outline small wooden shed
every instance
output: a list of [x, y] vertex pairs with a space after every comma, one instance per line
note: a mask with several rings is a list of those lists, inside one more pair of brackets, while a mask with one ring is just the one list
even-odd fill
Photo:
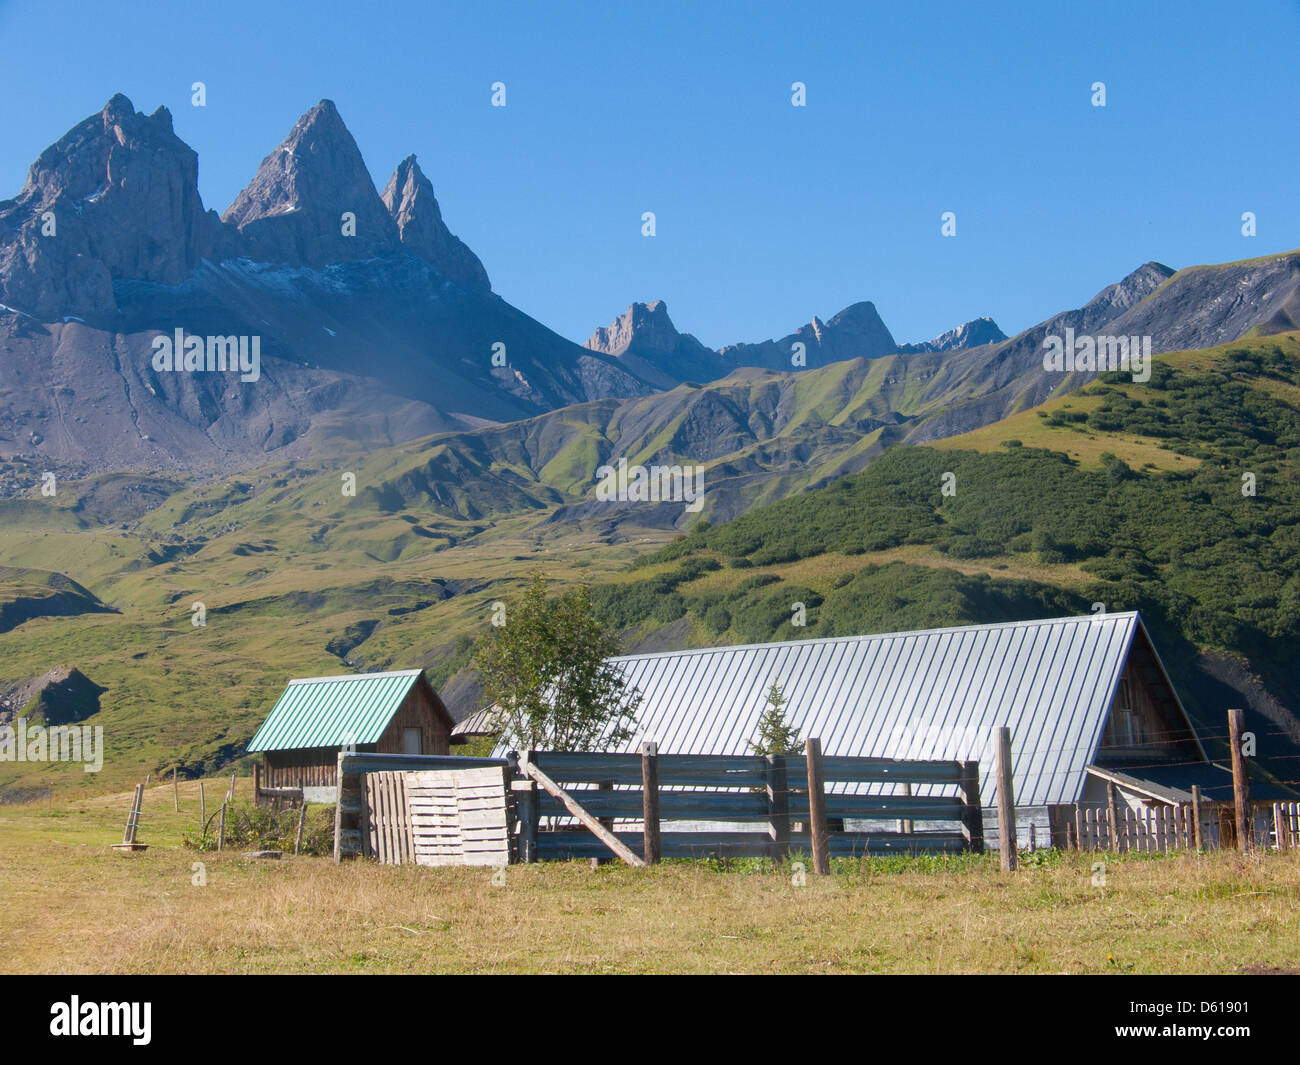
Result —
[[421, 669], [382, 673], [358, 674], [291, 680], [250, 743], [249, 753], [262, 753], [261, 786], [268, 788], [301, 788], [307, 802], [334, 802], [338, 753], [345, 748], [360, 753], [448, 755], [453, 719]]

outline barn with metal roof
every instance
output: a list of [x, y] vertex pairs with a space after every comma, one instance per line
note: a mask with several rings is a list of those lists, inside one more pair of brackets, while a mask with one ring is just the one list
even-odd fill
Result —
[[[345, 746], [360, 752], [428, 755], [448, 753], [453, 719], [421, 669], [383, 673], [357, 674], [291, 680], [248, 746], [249, 753], [263, 753], [262, 780], [267, 788], [333, 789], [336, 783], [337, 755]], [[318, 792], [313, 801], [322, 801], [328, 797]]]
[[[1087, 771], [1091, 765], [1112, 766], [1139, 780], [1145, 768], [1206, 763], [1206, 755], [1138, 612], [621, 656], [612, 660], [641, 695], [634, 738], [613, 748], [629, 754], [650, 739], [665, 753], [745, 754], [750, 750], [772, 681], [778, 681], [786, 698], [785, 717], [806, 737], [819, 737], [826, 755], [929, 759], [979, 759], [982, 797], [986, 806], [997, 802], [990, 731], [1001, 725], [1011, 729], [1015, 799], [1018, 808], [1104, 801], [1105, 782]], [[1136, 804], [1148, 796], [1125, 795]]]

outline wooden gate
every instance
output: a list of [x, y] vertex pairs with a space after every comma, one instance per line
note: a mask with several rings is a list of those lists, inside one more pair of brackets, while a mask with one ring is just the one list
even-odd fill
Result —
[[366, 845], [366, 853], [377, 856], [382, 864], [409, 864], [415, 859], [408, 805], [406, 778], [409, 774], [398, 772], [374, 772], [362, 776], [363, 786], [362, 832]]

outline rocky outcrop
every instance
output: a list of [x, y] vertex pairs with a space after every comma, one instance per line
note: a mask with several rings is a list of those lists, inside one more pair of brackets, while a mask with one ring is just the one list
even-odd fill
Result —
[[41, 676], [0, 693], [0, 721], [11, 721], [21, 715], [31, 725], [66, 725], [81, 721], [97, 712], [100, 707], [100, 695], [107, 689], [96, 684], [76, 668], [61, 666], [50, 669]]
[[1152, 336], [1152, 350], [1159, 352], [1205, 348], [1229, 342], [1257, 329], [1268, 334], [1292, 329], [1300, 318], [1300, 251], [1231, 263], [1184, 268], [1151, 288], [1137, 299], [1137, 293], [1120, 293], [1110, 304], [1120, 312], [1109, 320], [1106, 331], [1117, 334]]
[[396, 226], [401, 245], [430, 263], [442, 274], [468, 290], [483, 292], [489, 291], [491, 286], [486, 271], [477, 256], [461, 241], [450, 232], [445, 224], [431, 183], [421, 170], [413, 154], [400, 163], [384, 189], [381, 198]]
[[634, 303], [609, 326], [597, 328], [584, 345], [587, 349], [617, 357], [640, 376], [669, 389], [682, 381], [709, 381], [725, 375], [731, 369], [720, 356], [691, 335], [679, 333], [672, 322], [665, 301], [657, 300], [646, 303]]
[[991, 317], [982, 317], [967, 322], [956, 328], [948, 331], [927, 342], [901, 345], [898, 352], [907, 354], [961, 350], [1005, 341], [1007, 338]]
[[100, 113], [84, 120], [42, 153], [32, 165], [25, 186], [14, 200], [0, 202], [0, 302], [40, 318], [108, 314], [116, 309], [113, 280], [131, 279], [175, 285], [187, 278], [202, 259], [234, 248], [214, 213], [205, 211], [197, 188], [197, 155], [173, 133], [171, 114], [163, 107], [148, 116], [136, 112], [128, 98], [115, 94]]
[[377, 192], [358, 148], [332, 101], [322, 100], [299, 119], [286, 139], [264, 159], [252, 181], [223, 214], [222, 220], [238, 229], [251, 256], [257, 260], [293, 266], [323, 267], [327, 264], [365, 259], [397, 248], [400, 243], [397, 227]]
[[802, 343], [807, 368], [814, 368], [857, 357], [876, 357], [894, 354], [898, 349], [892, 335], [881, 319], [873, 303], [865, 301], [850, 305], [826, 322], [816, 317], [809, 323], [785, 338], [754, 344], [736, 344], [720, 349], [719, 354], [728, 365], [734, 367], [746, 366], [788, 371], [796, 367], [792, 361], [795, 343]]

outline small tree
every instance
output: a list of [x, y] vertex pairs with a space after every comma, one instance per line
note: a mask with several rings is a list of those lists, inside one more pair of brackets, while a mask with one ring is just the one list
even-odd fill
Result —
[[619, 653], [617, 640], [597, 618], [586, 588], [548, 597], [543, 577], [535, 572], [525, 593], [506, 603], [504, 625], [494, 626], [477, 643], [474, 661], [481, 675], [486, 702], [497, 707], [503, 736], [523, 750], [587, 750], [624, 741], [631, 737], [641, 693], [628, 685], [624, 674], [605, 660]]
[[774, 678], [766, 697], [768, 706], [760, 716], [758, 723], [758, 736], [749, 745], [753, 753], [760, 755], [783, 755], [798, 754], [800, 747], [800, 730], [790, 725], [786, 719], [783, 710], [786, 700], [778, 677]]

